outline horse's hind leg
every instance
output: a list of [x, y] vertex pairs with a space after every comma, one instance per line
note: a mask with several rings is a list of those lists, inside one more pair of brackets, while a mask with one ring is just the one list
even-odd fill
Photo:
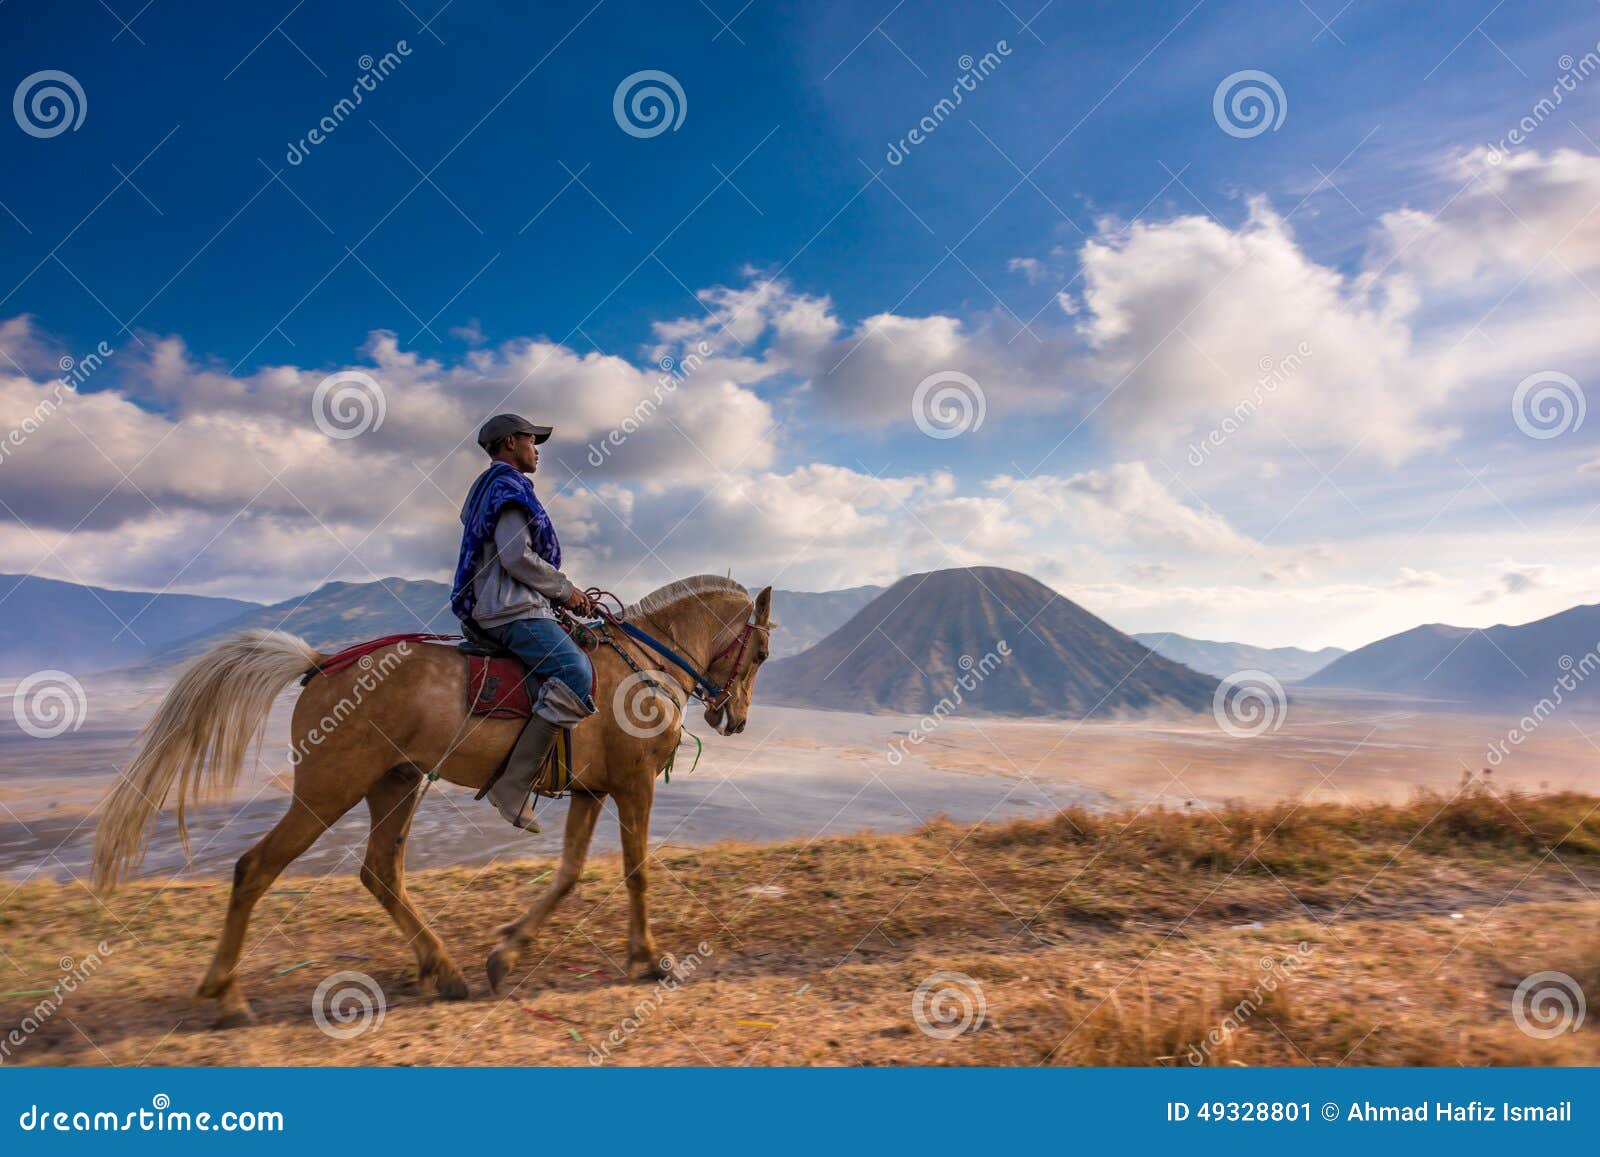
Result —
[[282, 871], [360, 799], [358, 795], [345, 801], [319, 799], [314, 806], [297, 794], [291, 801], [289, 812], [256, 844], [237, 861], [227, 915], [215, 956], [197, 991], [197, 996], [216, 999], [221, 1003], [217, 1027], [233, 1027], [251, 1022], [254, 1018], [237, 982], [236, 969], [253, 907]]
[[421, 797], [422, 774], [409, 764], [390, 769], [366, 795], [373, 823], [360, 876], [363, 885], [382, 903], [417, 956], [419, 983], [425, 988], [436, 988], [440, 996], [449, 1000], [465, 999], [470, 993], [465, 979], [443, 945], [413, 905], [404, 883], [404, 848], [414, 814]]
[[576, 793], [572, 797], [565, 828], [562, 858], [550, 885], [521, 918], [501, 929], [501, 943], [488, 956], [487, 971], [491, 990], [498, 993], [502, 983], [556, 905], [569, 893], [580, 877], [603, 801], [602, 796]]

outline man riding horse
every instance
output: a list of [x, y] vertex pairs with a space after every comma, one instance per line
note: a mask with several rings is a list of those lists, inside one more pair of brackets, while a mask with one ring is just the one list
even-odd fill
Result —
[[[487, 421], [478, 438], [491, 460], [462, 509], [463, 544], [451, 602], [469, 633], [486, 635], [513, 651], [542, 682], [529, 722], [476, 711], [467, 657], [434, 634], [389, 636], [328, 655], [283, 630], [251, 629], [226, 639], [189, 663], [156, 709], [132, 758], [101, 807], [92, 860], [95, 887], [105, 893], [139, 866], [165, 801], [176, 795], [178, 837], [186, 841], [185, 807], [204, 797], [229, 798], [253, 758], [273, 704], [289, 682], [302, 682], [290, 727], [294, 765], [288, 810], [237, 861], [217, 949], [196, 993], [219, 1004], [219, 1027], [248, 1023], [252, 1016], [238, 973], [251, 913], [281, 872], [364, 799], [373, 825], [359, 874], [416, 956], [418, 987], [452, 1000], [470, 996], [465, 976], [406, 888], [403, 860], [414, 813], [434, 780], [492, 793], [503, 816], [520, 827], [532, 828], [527, 797], [559, 728], [571, 728], [570, 797], [559, 865], [525, 911], [503, 927], [485, 963], [490, 990], [501, 992], [553, 909], [578, 883], [604, 800], [616, 808], [628, 907], [627, 964], [634, 976], [667, 976], [673, 964], [656, 946], [648, 918], [649, 834], [656, 779], [670, 766], [683, 733], [682, 708], [698, 697], [706, 726], [726, 736], [744, 731], [772, 627], [770, 586], [753, 593], [729, 577], [702, 573], [668, 583], [612, 613], [597, 607], [561, 573], [558, 539], [528, 477], [550, 432], [512, 414]], [[598, 618], [594, 662], [566, 637], [555, 618], [557, 608]]]
[[531, 804], [531, 789], [562, 728], [570, 728], [597, 710], [592, 698], [593, 672], [590, 660], [560, 625], [555, 608], [562, 607], [579, 616], [593, 611], [589, 597], [562, 573], [560, 544], [555, 530], [528, 477], [537, 470], [540, 446], [550, 438], [552, 427], [535, 425], [519, 415], [506, 413], [489, 418], [480, 429], [477, 441], [493, 461], [475, 480], [460, 513], [463, 531], [450, 604], [469, 638], [480, 633], [516, 655], [528, 669], [529, 678], [542, 680], [533, 712], [511, 752], [505, 768], [487, 794], [504, 818], [518, 828], [539, 832]]

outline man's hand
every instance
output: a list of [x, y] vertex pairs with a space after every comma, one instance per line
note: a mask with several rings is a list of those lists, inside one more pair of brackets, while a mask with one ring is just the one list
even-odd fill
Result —
[[587, 617], [593, 614], [594, 608], [593, 602], [585, 592], [574, 585], [571, 593], [561, 605], [576, 616]]

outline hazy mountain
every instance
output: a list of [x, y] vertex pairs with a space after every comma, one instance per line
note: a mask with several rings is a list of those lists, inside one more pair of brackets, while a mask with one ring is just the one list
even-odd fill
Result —
[[1391, 691], [1439, 699], [1463, 700], [1484, 705], [1526, 707], [1551, 694], [1552, 687], [1575, 666], [1569, 678], [1583, 680], [1574, 690], [1561, 692], [1566, 699], [1600, 702], [1600, 679], [1592, 678], [1595, 659], [1583, 660], [1600, 645], [1600, 605], [1585, 605], [1522, 625], [1499, 625], [1482, 629], [1433, 624], [1417, 627], [1354, 650], [1304, 681], [1305, 686]]
[[1191, 710], [1209, 708], [1218, 681], [1162, 657], [1032, 578], [1013, 571], [988, 567], [937, 571], [901, 579], [816, 646], [797, 656], [772, 662], [764, 670], [756, 692], [763, 701], [861, 711], [928, 712], [966, 677], [977, 685], [962, 691], [961, 713], [1070, 716], [1111, 715], [1160, 708]]
[[44, 668], [58, 668], [77, 674], [135, 663], [176, 640], [261, 606], [255, 603], [225, 598], [112, 590], [23, 575], [0, 575], [0, 675], [19, 676]]
[[159, 663], [180, 660], [202, 652], [229, 635], [251, 627], [277, 628], [302, 637], [324, 653], [379, 636], [404, 632], [458, 633], [460, 627], [449, 607], [450, 586], [436, 581], [389, 578], [365, 583], [331, 582], [309, 593], [266, 607], [253, 606], [251, 610], [165, 648], [152, 658]]
[[[449, 585], [437, 581], [389, 579], [363, 583], [330, 582], [314, 591], [271, 606], [244, 604], [250, 611], [225, 620], [161, 649], [155, 660], [163, 662], [186, 658], [205, 650], [228, 635], [250, 627], [272, 627], [298, 634], [323, 651], [387, 634], [416, 631], [458, 633], [459, 625], [449, 609]], [[815, 643], [871, 599], [882, 587], [863, 587], [822, 593], [774, 591], [774, 614], [782, 625], [773, 635], [777, 654], [792, 654]]]
[[1244, 644], [1196, 639], [1169, 632], [1136, 633], [1132, 637], [1165, 657], [1204, 673], [1222, 677], [1244, 670], [1262, 670], [1285, 682], [1304, 679], [1348, 652], [1340, 648], [1329, 647], [1314, 651], [1293, 647], [1263, 648]]
[[774, 589], [772, 616], [778, 620], [780, 626], [772, 632], [772, 651], [775, 657], [784, 657], [796, 654], [814, 645], [841, 625], [884, 590], [878, 586], [861, 586], [823, 592], [804, 592]]

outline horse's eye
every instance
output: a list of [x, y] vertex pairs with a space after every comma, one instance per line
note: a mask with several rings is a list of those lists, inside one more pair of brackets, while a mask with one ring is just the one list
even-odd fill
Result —
[[768, 657], [768, 652], [762, 651], [757, 653], [756, 658], [756, 662], [764, 662]]

